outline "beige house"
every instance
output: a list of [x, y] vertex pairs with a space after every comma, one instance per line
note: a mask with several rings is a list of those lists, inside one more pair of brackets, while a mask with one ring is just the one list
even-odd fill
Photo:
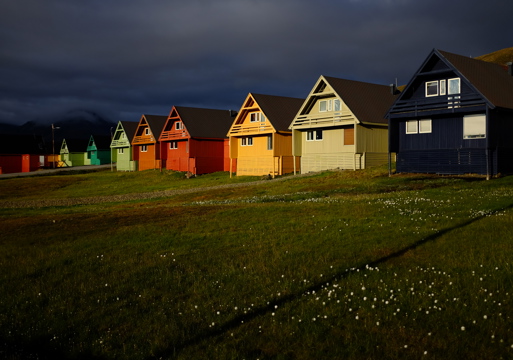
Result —
[[293, 156], [301, 158], [301, 173], [333, 169], [361, 169], [388, 163], [388, 123], [385, 115], [396, 98], [396, 89], [387, 86], [322, 76], [318, 80], [289, 127], [293, 134]]

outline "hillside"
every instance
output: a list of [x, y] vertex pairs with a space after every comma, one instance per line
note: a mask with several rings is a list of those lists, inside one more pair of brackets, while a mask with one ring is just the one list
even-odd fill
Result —
[[496, 63], [501, 65], [505, 65], [509, 62], [513, 62], [513, 47], [509, 47], [511, 48], [506, 48], [487, 54], [476, 57], [476, 59], [494, 63]]

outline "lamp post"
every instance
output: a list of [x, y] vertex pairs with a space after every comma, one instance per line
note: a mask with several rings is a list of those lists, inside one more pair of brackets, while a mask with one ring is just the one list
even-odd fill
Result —
[[61, 127], [56, 127], [52, 122], [51, 126], [52, 132], [52, 161], [54, 170], [55, 168], [55, 162], [56, 164], [55, 157], [55, 149], [54, 138], [54, 134], [55, 130], [61, 129], [59, 128]]

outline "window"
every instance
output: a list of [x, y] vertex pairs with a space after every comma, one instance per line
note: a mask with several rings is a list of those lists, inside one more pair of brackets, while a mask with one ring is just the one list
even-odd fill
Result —
[[263, 113], [260, 112], [250, 113], [250, 122], [263, 122], [265, 121], [265, 117], [264, 117]]
[[440, 80], [440, 95], [446, 95], [446, 80]]
[[147, 145], [141, 145], [140, 149], [142, 153], [143, 152], [147, 152], [148, 150], [148, 149]]
[[426, 97], [438, 96], [439, 92], [438, 91], [438, 85], [439, 85], [438, 81], [429, 81], [428, 83], [427, 81], [425, 87], [426, 85], [425, 91]]
[[470, 115], [464, 116], [463, 121], [463, 139], [477, 139], [486, 137], [486, 116], [483, 114], [476, 115]]
[[178, 145], [177, 141], [171, 141], [169, 144], [169, 149], [178, 149]]
[[175, 130], [180, 130], [184, 128], [183, 125], [183, 123], [179, 121], [175, 122]]
[[253, 144], [253, 138], [251, 137], [244, 137], [242, 138], [241, 139], [241, 146], [252, 146]]
[[327, 101], [325, 100], [319, 102], [319, 111], [322, 112], [326, 112], [327, 110]]
[[406, 134], [417, 134], [418, 132], [418, 121], [416, 120], [408, 120], [406, 123]]
[[312, 131], [308, 131], [307, 134], [307, 141], [319, 141], [323, 140], [323, 131], [321, 130], [316, 130]]
[[432, 124], [431, 119], [421, 119], [423, 120], [419, 120], [419, 124], [418, 125], [419, 129], [419, 133], [431, 133], [432, 131]]
[[124, 152], [124, 148], [118, 148], [117, 154], [118, 153], [119, 154], [123, 154]]
[[333, 111], [333, 106], [335, 106], [335, 111], [340, 111], [340, 100], [338, 99], [332, 100], [334, 99], [329, 99], [331, 100], [323, 100], [319, 101], [319, 112]]
[[460, 78], [451, 78], [453, 79], [448, 79], [448, 94], [450, 95], [455, 94], [459, 94], [461, 90], [460, 85]]
[[334, 111], [340, 111], [341, 109], [341, 101], [338, 99], [333, 100], [334, 102]]
[[150, 130], [147, 126], [144, 130], [144, 134], [146, 135], [150, 135]]
[[273, 142], [272, 135], [268, 135], [267, 138], [267, 150], [272, 150], [273, 148]]

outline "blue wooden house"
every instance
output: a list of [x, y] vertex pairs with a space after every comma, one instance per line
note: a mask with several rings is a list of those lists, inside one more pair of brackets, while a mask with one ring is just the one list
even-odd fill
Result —
[[87, 157], [90, 165], [100, 165], [107, 164], [111, 162], [111, 154], [110, 147], [111, 139], [109, 136], [95, 135], [91, 135], [88, 144], [87, 149]]
[[389, 122], [389, 155], [396, 153], [396, 171], [413, 173], [462, 174], [472, 173], [485, 175], [489, 178], [500, 173], [513, 173], [513, 77], [511, 71], [511, 64], [504, 66], [434, 49], [429, 55], [398, 97], [386, 114]]

